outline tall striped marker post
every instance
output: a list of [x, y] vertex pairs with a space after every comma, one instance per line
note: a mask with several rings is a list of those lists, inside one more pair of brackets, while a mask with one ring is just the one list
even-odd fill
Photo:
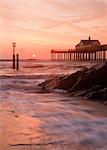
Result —
[[14, 42], [12, 43], [13, 51], [13, 69], [15, 69], [15, 51], [16, 43]]

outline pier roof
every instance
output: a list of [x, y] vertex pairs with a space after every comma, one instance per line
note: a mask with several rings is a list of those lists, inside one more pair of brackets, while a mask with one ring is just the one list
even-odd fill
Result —
[[83, 45], [90, 45], [96, 42], [100, 45], [100, 42], [97, 40], [81, 40], [80, 43], [75, 46], [76, 47], [80, 45], [81, 42]]

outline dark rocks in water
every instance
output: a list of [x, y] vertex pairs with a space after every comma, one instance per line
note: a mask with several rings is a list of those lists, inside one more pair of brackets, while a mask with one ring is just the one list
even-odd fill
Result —
[[41, 89], [53, 89], [57, 87], [63, 79], [64, 78], [66, 77], [64, 76], [59, 76], [61, 75], [57, 76], [51, 79], [47, 80], [44, 82], [38, 85], [41, 87], [43, 88]]
[[62, 76], [60, 75], [48, 80], [47, 80], [39, 85], [40, 86], [43, 88], [48, 89], [60, 89], [67, 90], [71, 88], [77, 81], [77, 80], [81, 74], [85, 73], [83, 72], [87, 70], [87, 68], [85, 68], [80, 71], [76, 71], [78, 72], [68, 75], [64, 75]]
[[70, 75], [60, 76], [56, 76], [56, 77], [46, 81], [39, 85], [43, 88], [48, 89], [61, 89], [66, 90], [70, 93], [73, 93], [80, 96], [86, 96], [90, 99], [107, 100], [107, 62], [103, 63], [99, 63], [101, 64], [94, 66], [91, 68], [85, 68]]
[[85, 89], [89, 89], [97, 85], [103, 86], [102, 87], [102, 88], [107, 86], [107, 64], [105, 63], [98, 67], [99, 66], [95, 66], [90, 69], [89, 69], [83, 73], [79, 76], [75, 85], [69, 89], [69, 92], [81, 90]]
[[77, 71], [77, 72], [70, 75], [66, 75], [60, 82], [56, 87], [53, 88], [56, 88], [66, 90], [68, 90], [75, 85], [80, 75], [81, 77], [81, 74], [85, 74], [84, 73], [87, 69], [86, 68], [81, 71]]
[[68, 75], [63, 77], [58, 84], [55, 85], [57, 86], [53, 87], [59, 89], [67, 90], [76, 83], [77, 80], [80, 74], [79, 70], [78, 72], [74, 73], [75, 74]]
[[87, 96], [89, 99], [93, 99], [104, 100], [104, 101], [107, 100], [107, 88], [102, 89], [97, 91], [89, 92], [87, 95]]

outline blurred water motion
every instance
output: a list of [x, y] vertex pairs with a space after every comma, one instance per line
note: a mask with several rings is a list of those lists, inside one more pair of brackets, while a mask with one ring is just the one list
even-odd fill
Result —
[[79, 63], [73, 62], [48, 62], [26, 61], [21, 63], [20, 71], [16, 72], [11, 69], [11, 62], [0, 62], [1, 66], [0, 77], [0, 150], [107, 150], [107, 111], [106, 106], [97, 102], [92, 102], [77, 98], [73, 97], [69, 97], [65, 92], [56, 90], [49, 93], [43, 92], [38, 86], [38, 84], [48, 78], [57, 74], [65, 74], [74, 72], [79, 69], [85, 66], [90, 66], [94, 63], [87, 63], [83, 62]]

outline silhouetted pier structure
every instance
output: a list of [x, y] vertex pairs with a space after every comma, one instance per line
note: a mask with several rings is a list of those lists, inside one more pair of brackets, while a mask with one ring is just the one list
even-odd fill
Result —
[[107, 45], [100, 45], [99, 41], [97, 40], [91, 40], [90, 36], [88, 40], [81, 40], [79, 44], [74, 47], [76, 47], [75, 49], [63, 50], [54, 50], [56, 49], [51, 50], [51, 60], [70, 60], [83, 61], [102, 60], [100, 61], [106, 60]]
[[106, 53], [107, 49], [105, 50], [97, 50], [99, 51], [95, 50], [90, 51], [92, 52], [88, 51], [80, 51], [72, 50], [74, 51], [70, 50], [51, 50], [51, 60], [69, 60], [84, 61], [99, 60], [106, 60]]

